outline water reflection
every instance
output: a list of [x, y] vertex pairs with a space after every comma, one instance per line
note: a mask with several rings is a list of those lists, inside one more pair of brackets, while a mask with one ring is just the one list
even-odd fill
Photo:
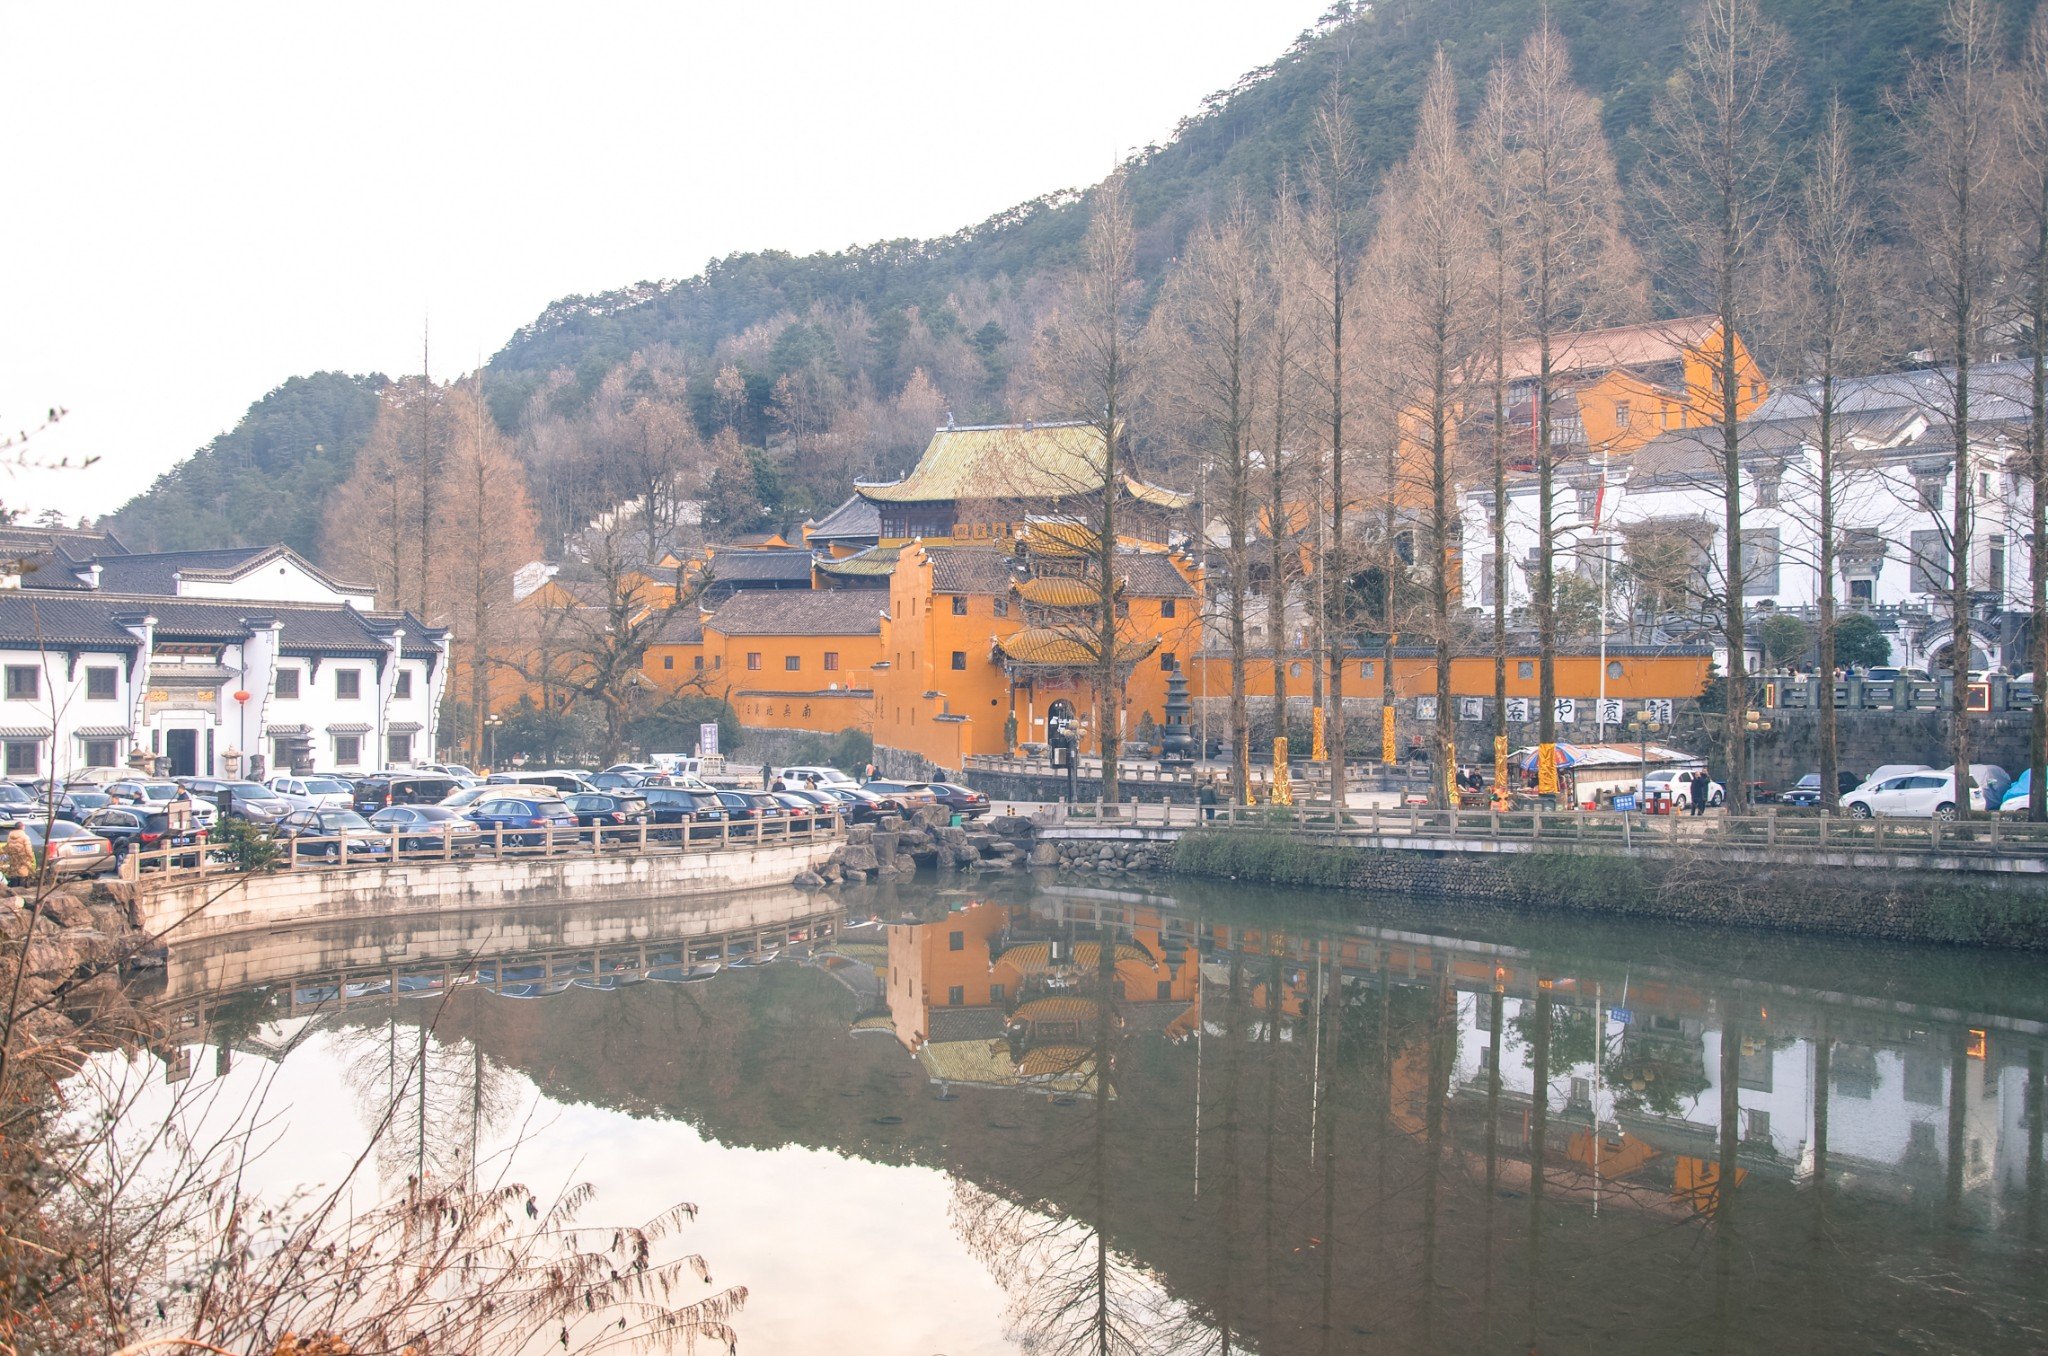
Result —
[[[358, 936], [306, 945], [257, 992], [188, 998], [184, 1045], [286, 1060], [308, 1031], [330, 1032], [363, 1121], [388, 1124], [386, 1173], [461, 1171], [507, 1119], [528, 1079], [550, 1098], [627, 1110], [651, 1144], [676, 1121], [723, 1145], [766, 1151], [792, 1145], [950, 1174], [952, 1242], [1000, 1285], [1007, 1342], [1032, 1352], [1336, 1352], [1343, 1351], [2032, 1349], [2048, 1317], [2040, 1286], [2045, 988], [2029, 963], [1954, 953], [1826, 946], [1705, 933], [1419, 916], [1384, 907], [1304, 921], [1303, 903], [1186, 891], [1178, 899], [1063, 886], [997, 898], [901, 888], [825, 909], [799, 896], [763, 913], [590, 916], [485, 953], [476, 937]], [[909, 1221], [756, 1219], [789, 1247], [859, 1255], [866, 1239]], [[914, 1277], [852, 1271], [844, 1284], [907, 1313], [932, 1305]], [[832, 1302], [754, 1286], [754, 1307]], [[254, 969], [216, 955], [190, 959], [190, 976]], [[861, 1349], [918, 1351], [881, 1331]]]

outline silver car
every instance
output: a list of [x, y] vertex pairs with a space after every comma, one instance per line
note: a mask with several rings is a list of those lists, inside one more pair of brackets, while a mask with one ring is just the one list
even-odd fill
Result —
[[267, 780], [264, 785], [295, 809], [354, 809], [354, 791], [350, 784], [331, 777], [286, 775], [277, 775]]

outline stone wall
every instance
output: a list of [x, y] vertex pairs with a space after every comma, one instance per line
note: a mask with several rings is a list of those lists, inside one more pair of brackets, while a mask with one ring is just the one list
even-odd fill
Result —
[[[1884, 764], [1914, 762], [1939, 767], [1947, 763], [1950, 714], [1938, 711], [1864, 710], [1838, 711], [1838, 762], [1842, 770], [1865, 774]], [[1750, 735], [1751, 779], [1775, 788], [1791, 785], [1801, 776], [1818, 771], [1819, 713], [1779, 708], [1766, 713], [1772, 727]], [[2030, 763], [2031, 717], [2023, 712], [1973, 715], [1970, 719], [1971, 762], [1998, 765], [2015, 777]], [[1719, 736], [1696, 711], [1679, 713], [1674, 741], [1682, 747], [1706, 754], [1717, 777], [1725, 770]]]

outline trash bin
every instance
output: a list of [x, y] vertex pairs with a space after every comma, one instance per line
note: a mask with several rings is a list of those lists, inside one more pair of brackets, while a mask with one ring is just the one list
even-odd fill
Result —
[[958, 812], [952, 812], [949, 817], [949, 827], [961, 827], [964, 822], [964, 817], [962, 813]]

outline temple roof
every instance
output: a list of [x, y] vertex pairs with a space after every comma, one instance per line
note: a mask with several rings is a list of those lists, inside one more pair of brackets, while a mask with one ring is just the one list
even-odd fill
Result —
[[879, 635], [881, 610], [872, 590], [757, 590], [737, 592], [703, 623], [706, 628], [729, 636], [750, 635]]
[[[856, 485], [859, 496], [878, 503], [923, 503], [997, 499], [1050, 500], [1088, 496], [1101, 486], [1105, 462], [1103, 433], [1096, 424], [1079, 422], [947, 428], [937, 430], [917, 465], [904, 479], [893, 483]], [[1125, 473], [1119, 477], [1126, 492], [1140, 502], [1167, 509], [1185, 508], [1192, 501], [1190, 496], [1145, 482]]]
[[[1554, 335], [1551, 345], [1552, 373], [1556, 376], [1583, 375], [1680, 361], [1709, 337], [1718, 323], [1715, 316], [1701, 315], [1632, 325]], [[1509, 382], [1537, 377], [1540, 354], [1536, 341], [1526, 340], [1508, 346], [1505, 355], [1505, 375]]]

